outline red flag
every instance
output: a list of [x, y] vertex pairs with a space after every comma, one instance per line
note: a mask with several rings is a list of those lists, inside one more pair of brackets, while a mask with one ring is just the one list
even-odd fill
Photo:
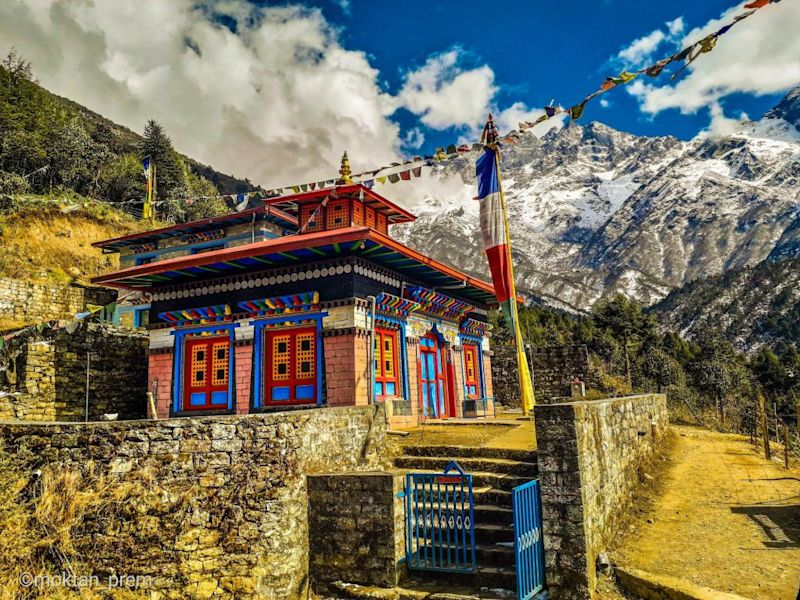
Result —
[[744, 8], [750, 9], [754, 9], [761, 8], [771, 3], [773, 0], [754, 0], [752, 3], [746, 4]]

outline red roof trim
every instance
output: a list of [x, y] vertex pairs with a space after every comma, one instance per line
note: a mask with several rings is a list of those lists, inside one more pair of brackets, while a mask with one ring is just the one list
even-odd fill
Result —
[[255, 208], [210, 218], [198, 220], [146, 231], [92, 243], [93, 247], [103, 247], [117, 243], [127, 241], [132, 241], [141, 238], [200, 225], [207, 225], [222, 224], [229, 220], [262, 213], [273, 214], [297, 226], [297, 218], [294, 216], [276, 207], [268, 206], [260, 206]]
[[359, 183], [314, 190], [293, 195], [276, 198], [269, 198], [264, 201], [267, 205], [280, 204], [286, 202], [296, 202], [298, 203], [311, 200], [322, 197], [335, 190], [337, 193], [346, 194], [363, 191], [365, 196], [372, 200], [384, 205], [399, 215], [402, 219], [395, 220], [396, 223], [409, 222], [416, 220], [416, 216], [398, 205]]
[[[91, 283], [108, 284], [130, 277], [150, 275], [223, 261], [229, 261], [260, 254], [266, 251], [277, 253], [318, 246], [357, 241], [362, 239], [372, 241], [403, 254], [444, 274], [460, 280], [487, 293], [494, 294], [494, 287], [490, 283], [469, 276], [422, 254], [371, 228], [363, 227], [351, 227], [338, 230], [329, 230], [285, 237], [193, 255], [182, 256], [154, 263], [131, 267], [93, 278]], [[125, 284], [115, 284], [123, 288]]]

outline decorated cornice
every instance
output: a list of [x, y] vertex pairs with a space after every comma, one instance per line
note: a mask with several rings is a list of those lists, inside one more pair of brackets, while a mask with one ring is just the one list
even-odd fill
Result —
[[182, 237], [182, 242], [189, 244], [211, 241], [224, 238], [225, 237], [225, 233], [224, 229], [219, 229], [210, 231], [187, 234]]
[[420, 307], [418, 310], [436, 316], [456, 320], [460, 319], [468, 313], [474, 311], [474, 307], [465, 302], [451, 297], [431, 289], [411, 285], [404, 287], [404, 297], [418, 303]]
[[383, 314], [404, 319], [411, 313], [420, 309], [420, 305], [415, 301], [398, 297], [384, 292], [379, 295], [376, 299], [376, 311]]
[[243, 309], [252, 315], [263, 316], [276, 316], [315, 311], [319, 310], [319, 293], [315, 291], [280, 296], [258, 300], [249, 300], [238, 303], [239, 308]]
[[163, 312], [159, 313], [159, 318], [168, 322], [174, 325], [201, 324], [208, 324], [231, 320], [231, 309], [228, 304], [212, 306]]
[[158, 247], [156, 242], [152, 242], [150, 243], [141, 244], [137, 245], [133, 245], [129, 247], [133, 254], [140, 254], [146, 252], [155, 251]]
[[489, 323], [484, 322], [469, 318], [465, 318], [461, 323], [459, 328], [461, 333], [478, 337], [484, 337], [492, 328]]

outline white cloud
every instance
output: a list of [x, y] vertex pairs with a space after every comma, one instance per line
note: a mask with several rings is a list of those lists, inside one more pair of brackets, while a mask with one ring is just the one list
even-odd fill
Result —
[[[628, 87], [628, 91], [639, 99], [643, 111], [654, 115], [666, 109], [677, 109], [684, 113], [693, 113], [710, 106], [719, 99], [736, 92], [759, 94], [779, 93], [800, 83], [800, 38], [797, 34], [797, 25], [800, 21], [800, 2], [782, 2], [762, 8], [754, 15], [738, 24], [721, 38], [712, 52], [702, 55], [684, 72], [683, 76], [676, 84], [659, 86], [654, 79], [651, 84], [638, 80]], [[687, 33], [680, 45], [686, 45], [718, 30], [743, 11], [738, 5], [722, 13], [721, 17]]]
[[[523, 121], [534, 122], [544, 113], [543, 109], [529, 109], [521, 102], [516, 102], [506, 109], [496, 112], [494, 119], [501, 134], [511, 130], [518, 129], [519, 123]], [[542, 136], [551, 129], [559, 129], [564, 126], [564, 117], [560, 115], [543, 122], [529, 131], [538, 136]]]
[[666, 23], [670, 36], [673, 37], [680, 35], [684, 31], [685, 27], [685, 22], [682, 16]]
[[418, 127], [415, 127], [408, 130], [403, 137], [403, 146], [410, 149], [417, 149], [421, 148], [425, 141], [425, 136], [422, 130]]
[[407, 74], [404, 84], [397, 97], [398, 106], [402, 106], [420, 117], [421, 122], [434, 129], [440, 130], [452, 127], [476, 127], [476, 123], [482, 123], [490, 111], [492, 99], [497, 90], [494, 84], [494, 74], [491, 68], [485, 65], [471, 69], [464, 69], [462, 65], [463, 53], [459, 48], [454, 49], [429, 57], [423, 66]]
[[747, 113], [741, 112], [738, 118], [727, 117], [722, 106], [719, 102], [713, 102], [709, 108], [711, 119], [709, 126], [706, 130], [700, 132], [699, 136], [705, 136], [715, 138], [727, 136], [741, 130], [742, 124], [749, 119]]
[[612, 104], [609, 100], [605, 98], [601, 98], [599, 101], [600, 106], [603, 108], [609, 108]]
[[666, 39], [666, 35], [660, 30], [654, 30], [649, 34], [635, 40], [628, 46], [618, 53], [618, 57], [627, 63], [638, 65], [646, 59], [650, 57], [657, 47]]
[[652, 60], [654, 52], [664, 43], [676, 41], [685, 28], [683, 17], [679, 17], [671, 21], [665, 22], [666, 33], [661, 29], [657, 29], [642, 37], [635, 40], [617, 54], [615, 63], [617, 62], [624, 66], [639, 66]]
[[[135, 0], [108, 2], [100, 0], [12, 0], [0, 4], [0, 52], [14, 45], [34, 64], [35, 73], [44, 86], [139, 132], [148, 118], [154, 117], [164, 125], [179, 150], [222, 171], [248, 177], [266, 186], [287, 185], [299, 180], [333, 177], [343, 150], [348, 149], [355, 171], [398, 159], [401, 142], [399, 128], [388, 118], [394, 109], [392, 98], [378, 86], [379, 75], [362, 52], [343, 49], [335, 32], [318, 11], [294, 7], [254, 7], [240, 0], [201, 3], [190, 0]], [[236, 34], [218, 24], [219, 14], [236, 23]]]

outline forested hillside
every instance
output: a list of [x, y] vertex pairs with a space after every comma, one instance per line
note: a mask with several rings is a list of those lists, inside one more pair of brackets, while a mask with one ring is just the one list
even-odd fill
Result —
[[68, 191], [114, 203], [127, 209], [139, 207], [144, 194], [145, 182], [141, 161], [146, 156], [153, 157], [158, 167], [157, 200], [165, 201], [162, 216], [172, 219], [197, 218], [226, 210], [219, 200], [186, 204], [184, 198], [196, 196], [212, 196], [252, 189], [251, 182], [222, 174], [177, 152], [163, 128], [153, 120], [143, 125], [143, 135], [139, 135], [67, 99], [56, 96], [37, 84], [32, 65], [12, 50], [0, 64], [0, 194], [48, 193]]
[[790, 258], [777, 261], [767, 260], [751, 268], [736, 269], [717, 276], [696, 280], [674, 291], [651, 309], [661, 322], [690, 338], [706, 328], [716, 328], [741, 351], [752, 351], [763, 345], [777, 347], [800, 343], [800, 258]]
[[[717, 424], [732, 430], [750, 432], [755, 425], [757, 398], [764, 394], [769, 406], [776, 405], [779, 415], [791, 422], [794, 418], [795, 399], [800, 393], [800, 355], [795, 344], [781, 342], [772, 347], [764, 346], [751, 355], [741, 352], [711, 323], [698, 327], [692, 340], [686, 340], [664, 320], [663, 315], [646, 312], [637, 302], [619, 295], [595, 306], [589, 315], [577, 315], [546, 307], [527, 307], [519, 312], [525, 342], [534, 347], [577, 343], [586, 344], [598, 370], [602, 373], [601, 382], [603, 394], [622, 395], [635, 392], [666, 392], [676, 415], [690, 415], [692, 410], [709, 424]], [[495, 319], [494, 344], [507, 343], [508, 333], [502, 319]]]

